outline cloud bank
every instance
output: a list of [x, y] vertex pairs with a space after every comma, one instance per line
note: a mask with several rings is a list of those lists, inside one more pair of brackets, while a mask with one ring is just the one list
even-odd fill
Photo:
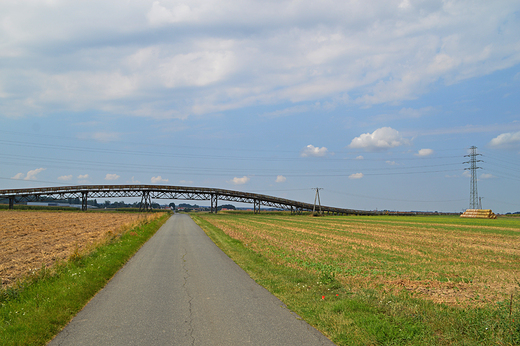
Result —
[[[304, 110], [318, 100], [368, 105], [399, 102], [416, 98], [438, 82], [449, 84], [508, 68], [520, 62], [518, 43], [519, 22], [515, 16], [520, 8], [518, 1], [432, 1], [414, 2], [398, 0], [340, 1], [283, 0], [274, 2], [210, 0], [188, 1], [153, 0], [132, 2], [122, 1], [80, 0], [71, 2], [33, 1], [0, 1], [2, 48], [0, 54], [0, 113], [10, 117], [66, 111], [80, 112], [94, 109], [105, 113], [164, 118], [181, 118], [262, 104], [300, 104], [287, 112]], [[113, 140], [113, 134], [98, 134], [97, 141]], [[403, 116], [417, 117], [421, 114], [408, 114], [406, 109]]]

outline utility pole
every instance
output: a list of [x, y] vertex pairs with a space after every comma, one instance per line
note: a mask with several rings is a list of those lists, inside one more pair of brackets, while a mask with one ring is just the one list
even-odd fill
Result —
[[316, 188], [316, 192], [315, 197], [313, 209], [313, 215], [315, 215], [316, 207], [316, 202], [318, 199], [319, 207], [319, 213], [322, 214], [323, 214], [321, 208], [321, 203], [319, 195], [319, 190], [321, 190], [324, 188]]
[[471, 150], [470, 154], [463, 156], [465, 157], [469, 157], [469, 161], [462, 163], [465, 164], [470, 164], [470, 168], [465, 168], [465, 170], [471, 170], [470, 195], [470, 209], [479, 209], [479, 201], [477, 187], [477, 169], [481, 169], [481, 167], [477, 167], [477, 162], [483, 162], [482, 160], [478, 160], [476, 156], [482, 156], [476, 152], [477, 147], [473, 146], [469, 149]]

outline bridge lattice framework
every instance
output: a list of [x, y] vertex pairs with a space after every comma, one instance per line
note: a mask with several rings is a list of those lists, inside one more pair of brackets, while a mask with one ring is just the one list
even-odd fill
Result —
[[[305, 211], [313, 211], [313, 204], [260, 194], [214, 188], [155, 185], [80, 185], [78, 186], [69, 186], [0, 190], [0, 199], [9, 199], [9, 209], [13, 209], [15, 203], [40, 201], [49, 198], [57, 200], [75, 199], [79, 198], [82, 202], [82, 210], [86, 211], [88, 198], [115, 198], [136, 197], [141, 198], [140, 210], [150, 210], [152, 199], [191, 200], [210, 200], [212, 214], [217, 212], [219, 200], [252, 204], [254, 213], [259, 213], [262, 206], [285, 210], [289, 210], [293, 213], [299, 213]], [[321, 206], [322, 212], [337, 214], [371, 215], [373, 212], [367, 211]]]

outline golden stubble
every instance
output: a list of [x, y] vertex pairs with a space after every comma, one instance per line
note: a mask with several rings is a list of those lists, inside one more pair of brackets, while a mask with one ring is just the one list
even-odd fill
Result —
[[[230, 236], [241, 241], [249, 247], [276, 263], [307, 270], [299, 262], [329, 264], [337, 268], [336, 278], [350, 289], [372, 288], [394, 293], [407, 291], [416, 296], [442, 303], [457, 305], [480, 305], [505, 299], [511, 294], [519, 291], [520, 267], [520, 229], [505, 227], [467, 226], [469, 225], [391, 221], [362, 221], [353, 218], [329, 217], [320, 218], [285, 216], [254, 216], [230, 217], [225, 215], [205, 217], [205, 219], [221, 229]], [[518, 235], [499, 234], [499, 231], [518, 231]], [[484, 228], [491, 232], [481, 232]]]
[[0, 274], [2, 287], [9, 286], [24, 275], [32, 273], [44, 266], [51, 267], [56, 261], [65, 260], [72, 256], [85, 253], [96, 246], [116, 237], [142, 223], [158, 217], [161, 214], [112, 213], [58, 212], [0, 211]]

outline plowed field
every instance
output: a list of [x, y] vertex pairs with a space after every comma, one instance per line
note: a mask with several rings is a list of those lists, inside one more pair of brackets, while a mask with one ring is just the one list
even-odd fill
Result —
[[75, 253], [81, 253], [113, 236], [125, 231], [146, 220], [160, 216], [160, 214], [115, 213], [56, 212], [0, 211], [0, 268], [1, 286], [5, 287], [13, 284], [16, 280], [31, 272], [41, 268], [42, 264], [49, 268], [58, 260], [65, 260]]

